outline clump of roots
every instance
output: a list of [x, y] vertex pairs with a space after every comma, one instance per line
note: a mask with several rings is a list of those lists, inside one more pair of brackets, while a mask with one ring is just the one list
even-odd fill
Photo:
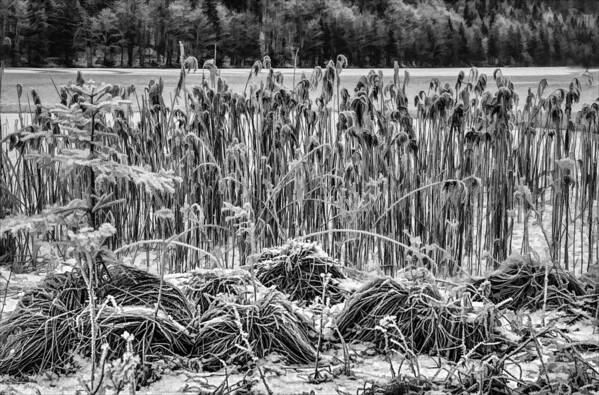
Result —
[[265, 250], [256, 258], [256, 277], [267, 287], [274, 286], [280, 291], [288, 295], [291, 300], [304, 301], [309, 302], [322, 295], [325, 275], [330, 274], [331, 279], [327, 286], [326, 294], [332, 305], [343, 301], [345, 294], [337, 281], [345, 277], [338, 263], [330, 257], [319, 247], [314, 243], [307, 243], [291, 241], [282, 246]]

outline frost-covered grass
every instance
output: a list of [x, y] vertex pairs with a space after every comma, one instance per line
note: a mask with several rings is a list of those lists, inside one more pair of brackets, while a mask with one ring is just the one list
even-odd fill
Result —
[[[599, 345], [596, 334], [597, 328], [591, 319], [578, 317], [574, 312], [560, 309], [543, 311], [514, 311], [501, 309], [494, 331], [497, 340], [505, 339], [503, 343], [490, 346], [498, 351], [485, 355], [468, 354], [457, 361], [444, 358], [431, 351], [430, 355], [411, 356], [403, 350], [394, 348], [385, 353], [372, 343], [347, 341], [346, 348], [336, 336], [335, 323], [342, 313], [343, 303], [323, 312], [327, 315], [321, 359], [321, 367], [325, 380], [320, 383], [311, 383], [309, 378], [314, 368], [312, 364], [290, 364], [285, 355], [272, 351], [258, 361], [269, 389], [276, 394], [298, 394], [314, 390], [317, 394], [355, 393], [359, 391], [370, 391], [375, 387], [382, 388], [394, 380], [413, 380], [417, 371], [421, 385], [429, 385], [446, 393], [452, 386], [467, 385], [470, 374], [478, 379], [489, 373], [488, 369], [499, 359], [509, 354], [502, 371], [494, 373], [498, 380], [504, 380], [514, 395], [518, 393], [518, 385], [528, 384], [549, 378], [555, 388], [562, 382], [574, 385], [572, 374], [579, 374], [581, 378], [593, 377], [592, 369], [599, 369]], [[193, 388], [211, 391], [226, 384], [233, 388], [238, 384], [252, 382], [254, 393], [268, 393], [258, 370], [248, 371], [239, 366], [232, 365], [209, 371], [197, 371], [198, 361], [203, 356], [199, 355], [192, 359], [164, 357], [153, 361], [150, 384], [139, 388], [137, 394], [182, 393]], [[28, 376], [25, 380], [0, 376], [0, 390], [16, 390], [18, 394], [48, 393], [71, 394], [82, 388], [81, 377], [88, 377], [90, 372], [89, 359], [75, 355], [74, 371], [59, 376], [49, 373]], [[322, 311], [318, 304], [294, 306], [297, 312], [318, 325], [318, 318]], [[168, 277], [182, 285], [194, 276], [189, 274]], [[22, 282], [29, 278], [15, 277], [14, 287], [33, 287]], [[359, 278], [367, 275], [353, 273], [353, 282], [365, 285], [367, 280]], [[597, 388], [599, 377], [589, 380], [589, 389]], [[458, 290], [451, 286], [442, 293], [452, 294]], [[213, 311], [205, 319], [215, 320], [219, 317]], [[537, 342], [531, 342], [531, 335], [538, 336]], [[216, 275], [227, 276], [226, 272], [218, 271]], [[220, 300], [227, 304], [227, 298], [221, 295]], [[345, 370], [347, 365], [350, 369], [349, 376]]]

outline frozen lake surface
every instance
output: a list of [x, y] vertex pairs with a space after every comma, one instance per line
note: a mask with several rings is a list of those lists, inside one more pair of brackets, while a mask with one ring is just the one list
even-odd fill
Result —
[[[76, 70], [81, 70], [86, 79], [125, 86], [134, 85], [139, 95], [151, 80], [163, 79], [165, 87], [164, 92], [165, 101], [168, 101], [177, 84], [179, 73], [179, 69], [81, 69], [55, 68], [51, 69], [29, 68], [9, 68], [5, 70], [0, 101], [0, 113], [14, 113], [18, 111], [18, 103], [16, 91], [16, 84], [20, 83], [24, 89], [21, 105], [24, 111], [28, 110], [29, 104], [25, 94], [35, 89], [39, 95], [43, 104], [55, 104], [59, 99], [52, 80], [58, 87], [76, 79]], [[599, 79], [598, 69], [589, 70], [595, 79], [592, 86], [587, 83], [582, 76], [584, 72], [583, 68], [555, 67], [502, 68], [503, 74], [512, 80], [521, 99], [523, 102], [529, 88], [536, 90], [539, 80], [546, 78], [549, 84], [545, 94], [559, 88], [567, 88], [574, 77], [580, 78], [583, 88], [581, 103], [592, 103], [599, 95], [598, 85]], [[453, 87], [461, 69], [468, 75], [469, 68], [402, 68], [410, 73], [410, 81], [406, 89], [412, 106], [413, 98], [422, 90], [427, 91], [431, 78], [438, 78], [442, 84], [448, 83]], [[233, 91], [242, 92], [250, 69], [221, 69], [220, 73]], [[361, 76], [367, 74], [370, 69], [345, 69], [341, 75], [341, 85], [351, 92]], [[284, 85], [289, 89], [293, 83], [294, 69], [274, 69], [284, 74]], [[203, 72], [200, 70], [187, 76], [188, 87], [201, 83]], [[496, 86], [492, 76], [495, 68], [479, 68], [479, 72], [488, 74], [488, 89], [493, 91]], [[308, 78], [314, 69], [296, 69], [295, 81], [298, 82], [303, 72]], [[385, 81], [393, 79], [393, 69], [382, 69]], [[264, 69], [258, 78], [265, 80], [268, 72]], [[207, 71], [204, 76], [209, 77]]]

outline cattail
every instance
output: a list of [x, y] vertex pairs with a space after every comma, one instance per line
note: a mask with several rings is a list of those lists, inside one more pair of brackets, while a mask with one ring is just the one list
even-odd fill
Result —
[[77, 71], [76, 81], [76, 85], [80, 87], [84, 85], [85, 83], [85, 81], [81, 72], [82, 71]]
[[481, 95], [485, 92], [487, 83], [487, 77], [485, 74], [481, 74], [478, 78], [474, 89], [475, 93], [480, 96]]
[[184, 66], [185, 70], [189, 73], [191, 71], [196, 72], [199, 67], [198, 65], [199, 65], [198, 59], [192, 56], [190, 56], [186, 58], [184, 62]]
[[312, 90], [316, 90], [318, 87], [323, 76], [322, 68], [320, 66], [316, 66], [313, 70], [309, 82], [310, 80], [310, 86]]
[[[263, 59], [262, 64], [264, 69], [271, 70], [271, 58], [267, 55], [265, 55]], [[256, 74], [258, 74], [257, 72]]]
[[[256, 60], [252, 66], [245, 85], [243, 93], [245, 94], [247, 90], [248, 85], [252, 78], [258, 76], [262, 70], [263, 66], [261, 61], [260, 60]], [[269, 62], [269, 66], [270, 64], [270, 58], [268, 58]]]

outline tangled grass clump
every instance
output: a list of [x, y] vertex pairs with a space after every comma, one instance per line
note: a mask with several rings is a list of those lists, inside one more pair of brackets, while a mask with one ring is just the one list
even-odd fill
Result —
[[14, 314], [2, 323], [0, 330], [0, 370], [3, 374], [14, 375], [37, 372], [51, 368], [57, 371], [66, 370], [71, 361], [70, 346], [76, 342], [77, 336], [72, 318], [68, 312], [58, 313], [51, 317], [44, 315], [38, 307], [24, 313]]
[[[217, 370], [223, 367], [223, 363], [244, 366], [252, 362], [254, 357], [261, 358], [271, 352], [277, 352], [284, 356], [289, 363], [301, 364], [314, 362], [316, 358], [316, 351], [309, 338], [311, 328], [307, 319], [299, 314], [284, 295], [276, 291], [271, 291], [255, 303], [245, 305], [227, 302], [213, 304], [198, 320], [198, 332], [193, 355], [201, 356], [204, 369], [209, 370]], [[247, 348], [248, 343], [252, 349]]]
[[[485, 278], [474, 280], [473, 285], [478, 291], [479, 297], [485, 297], [495, 304], [512, 299], [504, 305], [512, 310], [527, 309], [532, 310], [542, 308], [544, 303], [544, 291], [546, 266], [535, 260], [530, 256], [512, 256], [498, 269]], [[582, 284], [571, 274], [555, 266], [549, 266], [547, 276], [547, 306], [557, 308], [564, 306], [573, 306], [578, 304], [578, 298], [587, 295]]]
[[[83, 275], [79, 270], [75, 269], [68, 273], [48, 275], [40, 285], [26, 293], [20, 300], [16, 310], [0, 325], [0, 371], [10, 375], [32, 374], [50, 369], [56, 371], [64, 370], [71, 364], [73, 353], [80, 351], [87, 352], [91, 345], [88, 290]], [[191, 313], [186, 299], [178, 289], [166, 282], [161, 283], [160, 278], [135, 268], [114, 263], [108, 267], [96, 292], [98, 304], [103, 305], [98, 317], [101, 339], [108, 340], [113, 355], [120, 355], [126, 350], [120, 336], [125, 330], [133, 334], [139, 342], [138, 350], [141, 355], [160, 353], [189, 352], [191, 341], [188, 334], [183, 330], [191, 320]], [[126, 306], [136, 306], [138, 310], [132, 310]], [[156, 306], [160, 293], [160, 306]], [[118, 305], [110, 308], [109, 303]]]
[[347, 301], [338, 321], [338, 326], [345, 339], [374, 342], [378, 337], [376, 327], [381, 319], [387, 316], [398, 316], [398, 311], [407, 307], [411, 293], [423, 293], [435, 300], [440, 300], [439, 291], [431, 285], [416, 286], [412, 288], [412, 284], [402, 283], [389, 278], [377, 278], [364, 286]]
[[[110, 277], [104, 281], [104, 286], [100, 289], [100, 294], [106, 296], [110, 295], [114, 297], [118, 305], [129, 306], [143, 306], [154, 307], [160, 298], [160, 309], [177, 321], [185, 325], [189, 324], [193, 318], [193, 314], [188, 301], [183, 293], [175, 286], [166, 281], [162, 281], [156, 276], [143, 270], [130, 266], [118, 264], [107, 267]], [[162, 286], [162, 292], [159, 291]]]
[[[253, 283], [250, 273], [243, 271], [229, 271], [215, 270], [206, 272], [194, 272], [184, 287], [184, 293], [188, 300], [196, 306], [199, 313], [207, 311], [217, 295], [228, 295], [235, 303], [243, 303], [248, 293], [252, 293], [253, 287]], [[256, 286], [262, 287], [260, 283]]]
[[[98, 350], [103, 343], [109, 344], [110, 348], [108, 358], [118, 358], [126, 348], [126, 341], [121, 335], [126, 332], [133, 336], [133, 354], [142, 356], [144, 360], [149, 356], [166, 355], [188, 355], [193, 347], [193, 342], [190, 333], [184, 326], [162, 311], [156, 313], [155, 309], [139, 306], [129, 306], [121, 307], [103, 306], [98, 313], [97, 318], [100, 335], [97, 341]], [[89, 309], [85, 309], [77, 318], [77, 322], [82, 324], [79, 331], [86, 344], [91, 343], [91, 338], [84, 337], [83, 334], [91, 333]]]
[[291, 300], [311, 302], [316, 298], [322, 296], [324, 281], [324, 275], [330, 274], [331, 278], [327, 286], [326, 294], [332, 304], [343, 302], [345, 294], [337, 281], [345, 278], [338, 263], [324, 252], [316, 243], [309, 243], [290, 241], [281, 246], [264, 250], [256, 259], [256, 275], [259, 281], [267, 287], [274, 286], [280, 291], [288, 295]]
[[74, 321], [76, 314], [84, 309], [87, 298], [86, 286], [79, 272], [74, 271], [69, 273], [55, 274], [50, 275], [37, 287], [29, 291], [21, 298], [15, 311], [5, 320], [0, 325], [0, 371], [6, 374], [15, 375], [40, 371], [51, 368], [59, 371], [66, 368], [70, 364], [72, 355], [70, 351], [77, 340], [77, 334]]
[[[455, 362], [465, 353], [475, 348], [481, 353], [485, 353], [485, 347], [478, 347], [489, 340], [494, 323], [487, 313], [476, 313], [470, 303], [461, 301], [446, 302], [441, 297], [435, 286], [429, 283], [417, 284], [406, 282], [400, 282], [387, 278], [378, 278], [366, 285], [349, 299], [339, 318], [338, 327], [345, 340], [355, 340], [373, 342], [379, 350], [383, 351], [385, 347], [407, 351], [411, 351], [416, 354], [433, 352]], [[391, 316], [393, 321], [385, 334], [381, 329], [381, 320], [388, 320]]]

